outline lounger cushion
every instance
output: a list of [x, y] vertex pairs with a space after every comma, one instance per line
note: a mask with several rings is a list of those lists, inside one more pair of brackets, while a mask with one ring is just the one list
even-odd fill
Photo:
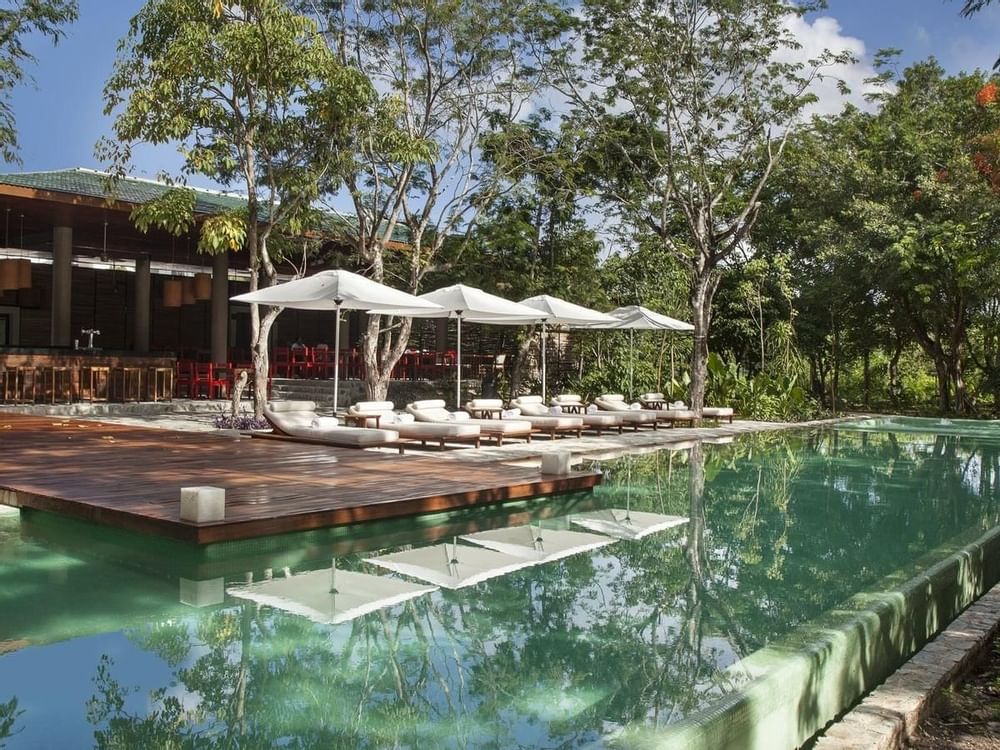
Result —
[[413, 402], [407, 405], [407, 411], [415, 416], [419, 423], [435, 422], [449, 424], [454, 424], [456, 417], [460, 414], [465, 417], [461, 424], [479, 425], [481, 433], [508, 436], [513, 436], [530, 434], [533, 429], [530, 422], [520, 420], [471, 419], [466, 412], [451, 413], [445, 408], [443, 400], [424, 400]]
[[400, 436], [397, 432], [389, 430], [347, 427], [340, 425], [335, 417], [321, 417], [315, 413], [315, 402], [303, 401], [275, 401], [269, 403], [264, 410], [265, 417], [280, 431], [290, 436], [328, 442], [331, 444], [355, 447], [365, 447], [396, 442]]
[[466, 423], [454, 423], [450, 424], [440, 423], [415, 422], [411, 423], [394, 425], [393, 429], [397, 431], [404, 439], [429, 440], [439, 440], [443, 438], [470, 438], [480, 435], [480, 429], [478, 425]]
[[681, 409], [658, 409], [657, 412], [661, 418], [675, 420], [684, 420], [684, 421], [697, 419], [697, 414], [691, 410]]
[[522, 414], [528, 416], [550, 416], [549, 407], [545, 406], [541, 398], [537, 396], [521, 396], [510, 401], [510, 406], [520, 409]]
[[582, 397], [577, 394], [559, 394], [551, 399], [551, 405], [570, 405], [582, 403]]
[[483, 409], [487, 408], [492, 409], [503, 409], [503, 401], [500, 399], [488, 399], [480, 398], [471, 400], [465, 405], [471, 409]]
[[279, 400], [277, 401], [272, 401], [267, 404], [267, 408], [274, 413], [295, 412], [316, 412], [316, 402], [304, 400]]
[[711, 418], [726, 417], [730, 417], [734, 415], [734, 410], [730, 407], [705, 407], [702, 411], [703, 417]]
[[390, 401], [361, 401], [349, 407], [349, 412], [356, 413], [377, 413], [390, 412], [394, 411], [394, 402]]
[[537, 395], [523, 395], [511, 400], [511, 403], [517, 402], [518, 407], [524, 404], [544, 404], [542, 397]]
[[569, 430], [580, 429], [584, 426], [584, 422], [582, 418], [573, 416], [540, 416], [529, 415], [520, 418], [530, 422], [536, 429], [549, 430]]

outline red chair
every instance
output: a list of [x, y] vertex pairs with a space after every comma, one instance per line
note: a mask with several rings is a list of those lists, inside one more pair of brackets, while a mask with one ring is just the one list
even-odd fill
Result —
[[194, 362], [187, 360], [178, 360], [176, 363], [175, 388], [176, 397], [181, 398], [194, 398]]
[[289, 347], [275, 347], [271, 365], [274, 376], [285, 378], [291, 377], [291, 351]]
[[313, 377], [324, 379], [332, 378], [334, 370], [334, 361], [330, 352], [329, 346], [325, 344], [319, 344], [312, 348], [312, 359], [311, 364]]
[[312, 366], [311, 357], [309, 348], [301, 345], [293, 345], [290, 349], [290, 360], [288, 369], [289, 377], [298, 378], [307, 378], [311, 376]]
[[197, 398], [203, 395], [209, 399], [223, 398], [229, 393], [229, 380], [232, 370], [226, 365], [215, 365], [211, 363], [200, 363], [195, 363], [192, 385], [192, 398]]

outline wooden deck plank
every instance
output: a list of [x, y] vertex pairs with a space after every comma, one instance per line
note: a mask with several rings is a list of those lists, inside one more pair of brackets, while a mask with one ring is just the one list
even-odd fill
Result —
[[[498, 464], [468, 464], [438, 461], [433, 454], [399, 455], [274, 440], [232, 439], [209, 433], [183, 433], [115, 424], [2, 414], [0, 423], [0, 503], [60, 513], [135, 531], [200, 543], [224, 541], [458, 508], [592, 488], [601, 476], [587, 471], [563, 477], [541, 477], [537, 470]], [[223, 486], [228, 494], [224, 522], [198, 525], [179, 520], [179, 487], [192, 485]]]

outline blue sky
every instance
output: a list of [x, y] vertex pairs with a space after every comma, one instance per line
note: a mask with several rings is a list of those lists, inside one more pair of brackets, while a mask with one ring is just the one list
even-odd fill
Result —
[[[101, 90], [113, 63], [117, 41], [127, 32], [129, 18], [142, 6], [142, 0], [80, 0], [80, 19], [67, 29], [67, 36], [55, 47], [36, 39], [30, 45], [39, 60], [33, 71], [36, 87], [25, 86], [14, 93], [13, 102], [18, 125], [23, 166], [2, 165], [4, 171], [43, 170], [77, 166], [102, 168], [92, 155], [97, 138], [108, 132], [110, 123], [102, 112]], [[959, 17], [961, 0], [829, 0], [828, 10], [807, 19], [800, 32], [806, 50], [849, 46], [864, 60], [844, 77], [857, 85], [870, 71], [870, 56], [881, 47], [898, 47], [904, 49], [904, 63], [934, 54], [949, 71], [991, 67], [1000, 49], [1000, 3], [970, 20]], [[152, 177], [160, 170], [175, 171], [180, 161], [172, 147], [144, 150], [137, 160], [137, 174]]]

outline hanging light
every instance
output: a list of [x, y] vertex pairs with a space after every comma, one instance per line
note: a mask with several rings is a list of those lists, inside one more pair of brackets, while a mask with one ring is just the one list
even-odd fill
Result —
[[202, 301], [210, 300], [212, 295], [212, 277], [210, 273], [200, 272], [194, 275], [193, 282], [195, 300]]
[[32, 265], [30, 259], [26, 258], [21, 258], [16, 261], [18, 272], [18, 289], [30, 289], [32, 286]]
[[196, 303], [194, 279], [190, 277], [184, 277], [182, 280], [182, 305], [192, 305]]
[[163, 306], [166, 308], [177, 308], [181, 307], [183, 300], [183, 295], [182, 280], [174, 278], [166, 278], [163, 283]]
[[6, 291], [9, 290], [15, 290], [19, 288], [20, 273], [17, 259], [5, 259], [0, 261], [0, 290]]

